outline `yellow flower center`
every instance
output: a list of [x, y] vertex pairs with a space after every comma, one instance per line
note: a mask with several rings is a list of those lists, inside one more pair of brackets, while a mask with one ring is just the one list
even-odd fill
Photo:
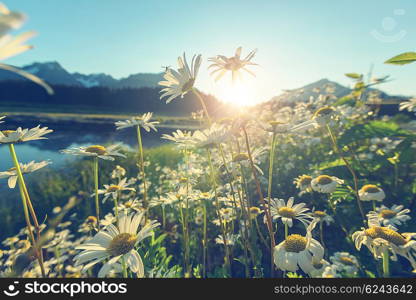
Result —
[[124, 255], [133, 249], [137, 239], [137, 236], [129, 233], [121, 233], [113, 238], [108, 248], [107, 247], [107, 252], [114, 256]]
[[269, 124], [274, 127], [275, 126], [286, 124], [284, 122], [276, 121], [269, 121]]
[[201, 193], [201, 198], [205, 199], [209, 199], [210, 198], [210, 194], [208, 193]]
[[388, 209], [383, 209], [382, 211], [381, 209], [380, 216], [385, 219], [390, 219], [396, 216], [397, 214], [396, 212]]
[[4, 136], [8, 137], [9, 135], [10, 134], [16, 131], [12, 130], [2, 130], [4, 131], [0, 131], [2, 132]]
[[97, 222], [97, 218], [94, 216], [89, 216], [88, 218], [87, 216], [86, 223], [89, 224], [96, 224]]
[[298, 183], [303, 186], [310, 185], [312, 178], [312, 177], [307, 175], [303, 175], [298, 179]]
[[107, 192], [115, 192], [120, 190], [121, 188], [120, 186], [116, 185], [111, 185], [107, 188]]
[[98, 155], [103, 155], [107, 153], [106, 148], [104, 146], [98, 145], [94, 145], [87, 147], [85, 150], [85, 152], [92, 153], [94, 153]]
[[133, 204], [131, 201], [128, 201], [124, 203], [124, 206], [127, 208], [131, 208]]
[[317, 177], [317, 183], [321, 185], [325, 185], [329, 184], [333, 182], [333, 180], [330, 176], [326, 175], [322, 175]]
[[313, 118], [323, 117], [331, 115], [334, 111], [334, 109], [330, 107], [323, 107], [319, 109], [314, 113]]
[[304, 237], [298, 234], [292, 234], [287, 237], [284, 243], [284, 247], [287, 252], [291, 252], [298, 253], [306, 249], [307, 241], [308, 240]]
[[321, 211], [317, 210], [313, 212], [313, 216], [318, 218], [322, 218], [326, 216], [327, 214], [323, 211]]
[[195, 82], [195, 80], [196, 79], [192, 78], [186, 82], [183, 86], [182, 88], [182, 92], [185, 93], [189, 91], [193, 86]]
[[315, 269], [321, 269], [323, 266], [322, 259], [321, 261], [315, 262], [313, 262], [313, 265]]
[[233, 162], [238, 162], [246, 160], [250, 159], [249, 158], [249, 156], [245, 153], [240, 153], [233, 156]]
[[278, 214], [283, 217], [290, 218], [294, 218], [296, 215], [295, 211], [292, 208], [288, 207], [282, 207], [278, 209]]
[[182, 179], [181, 177], [179, 181], [182, 183], [187, 183], [188, 182], [188, 178], [184, 177], [182, 177]]
[[351, 258], [346, 256], [343, 256], [339, 258], [340, 262], [341, 262], [345, 265], [351, 266], [355, 265], [355, 263]]
[[375, 185], [366, 185], [362, 187], [362, 191], [366, 193], [377, 193], [381, 190]]
[[249, 212], [250, 210], [250, 217], [255, 217], [260, 214], [261, 210], [257, 207], [250, 207]]
[[396, 245], [397, 246], [401, 246], [406, 244], [407, 242], [405, 238], [399, 233], [389, 228], [385, 227], [373, 226], [375, 227], [369, 227], [371, 228], [365, 230], [365, 234], [370, 237], [374, 239], [379, 238], [383, 239]]

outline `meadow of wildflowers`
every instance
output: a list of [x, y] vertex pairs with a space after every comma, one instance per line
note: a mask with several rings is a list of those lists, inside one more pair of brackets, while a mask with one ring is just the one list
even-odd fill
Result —
[[[157, 131], [159, 122], [155, 121], [151, 112], [129, 119], [115, 122], [114, 131], [133, 127], [137, 143], [135, 151], [125, 149], [121, 144], [105, 145], [94, 144], [61, 150], [62, 155], [78, 156], [82, 163], [73, 165], [74, 170], [83, 174], [84, 188], [48, 208], [42, 207], [39, 192], [33, 197], [24, 175], [49, 166], [50, 161], [21, 161], [14, 145], [42, 139], [45, 144], [53, 129], [41, 126], [0, 131], [0, 147], [8, 147], [13, 165], [9, 170], [0, 170], [0, 178], [7, 178], [9, 187], [21, 198], [21, 211], [13, 212], [24, 216], [25, 226], [3, 241], [0, 248], [0, 277], [54, 277], [194, 278], [333, 277], [413, 277], [416, 270], [416, 225], [414, 221], [416, 182], [416, 103], [414, 99], [400, 103], [401, 114], [382, 115], [371, 86], [385, 82], [387, 78], [365, 80], [363, 74], [347, 73], [356, 86], [348, 97], [336, 98], [330, 85], [318, 89], [308, 101], [285, 106], [272, 101], [236, 112], [232, 117], [220, 119], [212, 117], [197, 87], [203, 56], [186, 57], [185, 53], [177, 60], [177, 67], [167, 67], [161, 85], [161, 101], [182, 101], [185, 94], [194, 94], [200, 102], [201, 111], [194, 114], [201, 124], [198, 130], [177, 130], [161, 137], [170, 143], [156, 155], [143, 147], [142, 132]], [[256, 74], [256, 49], [244, 55], [241, 46], [230, 56], [216, 55], [208, 59], [210, 75], [219, 81], [229, 75], [236, 82], [243, 72]], [[8, 32], [21, 26], [24, 16], [0, 6], [0, 58], [4, 59], [29, 49], [24, 43], [31, 33], [12, 37]], [[52, 91], [42, 80], [8, 65], [0, 64], [1, 68], [23, 75]], [[93, 214], [86, 216], [79, 212], [86, 206], [93, 207]], [[399, 56], [389, 63], [403, 63], [403, 56]], [[411, 54], [405, 54], [405, 63], [411, 62]], [[46, 210], [51, 212], [46, 216], [38, 213]], [[1, 122], [7, 122], [7, 117], [1, 117]]]

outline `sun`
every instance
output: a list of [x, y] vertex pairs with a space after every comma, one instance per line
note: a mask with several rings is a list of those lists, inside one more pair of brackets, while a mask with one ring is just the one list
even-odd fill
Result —
[[229, 82], [222, 84], [218, 84], [214, 92], [217, 98], [223, 102], [239, 106], [248, 106], [256, 104], [255, 90], [252, 85], [244, 82], [237, 81], [235, 82]]

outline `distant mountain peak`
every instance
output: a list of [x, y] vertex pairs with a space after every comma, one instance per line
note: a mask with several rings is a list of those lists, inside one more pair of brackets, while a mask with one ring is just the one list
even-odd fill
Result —
[[[41, 78], [50, 84], [55, 84], [73, 86], [79, 86], [88, 88], [98, 86], [113, 88], [131, 88], [156, 87], [162, 78], [162, 73], [141, 73], [131, 74], [125, 78], [115, 79], [111, 75], [104, 73], [83, 74], [78, 72], [70, 73], [57, 61], [48, 61], [44, 62], [37, 62], [21, 67], [24, 70]], [[0, 80], [26, 80], [15, 74], [0, 70]]]

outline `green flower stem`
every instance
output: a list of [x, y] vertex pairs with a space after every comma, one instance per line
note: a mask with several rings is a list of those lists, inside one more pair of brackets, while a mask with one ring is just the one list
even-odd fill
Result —
[[188, 245], [187, 232], [186, 223], [184, 214], [182, 206], [182, 199], [179, 204], [179, 210], [181, 219], [182, 229], [182, 235], [184, 247], [184, 257], [185, 273], [185, 277], [186, 277], [190, 274], [189, 272], [190, 268], [189, 257]]
[[117, 197], [115, 198], [113, 197], [114, 204], [115, 210], [115, 214], [117, 222], [118, 222], [119, 216], [118, 208], [118, 204], [120, 197], [120, 191], [117, 191]]
[[274, 235], [271, 215], [270, 210], [270, 203], [267, 204], [265, 200], [264, 199], [263, 194], [261, 190], [261, 186], [258, 178], [256, 169], [255, 168], [253, 159], [251, 153], [247, 131], [246, 131], [245, 127], [242, 127], [243, 131], [247, 150], [252, 171], [257, 191], [260, 201], [264, 208], [266, 217], [268, 231], [270, 236], [271, 252], [271, 273], [270, 271], [272, 278], [274, 275], [274, 266], [273, 251], [275, 247], [275, 240]]
[[288, 226], [285, 222], [284, 226], [285, 230], [285, 239], [287, 239], [288, 235]]
[[327, 123], [326, 127], [330, 136], [335, 152], [337, 153], [344, 162], [347, 168], [351, 174], [353, 178], [354, 186], [354, 191], [356, 198], [357, 204], [364, 224], [366, 224], [366, 218], [364, 212], [358, 192], [358, 179], [356, 175], [356, 174], [348, 161], [344, 156], [338, 146], [336, 137], [334, 135], [329, 125]]
[[142, 142], [142, 138], [141, 133], [140, 126], [137, 126], [137, 132], [138, 148], [139, 154], [138, 152], [139, 158], [139, 164], [142, 178], [143, 182], [143, 201], [144, 207], [146, 210], [146, 215], [147, 213], [148, 206], [147, 195], [147, 189], [146, 176], [144, 162], [144, 154]]
[[98, 232], [100, 229], [100, 212], [99, 197], [98, 192], [99, 180], [99, 176], [98, 172], [99, 172], [98, 160], [99, 158], [98, 157], [94, 157], [93, 165], [94, 181], [94, 186], [95, 204], [96, 210], [97, 226]]
[[207, 269], [206, 271], [207, 265], [207, 248], [208, 244], [207, 237], [207, 216], [206, 201], [204, 200], [202, 200], [203, 216], [203, 278], [206, 278]]
[[207, 118], [209, 126], [210, 124], [211, 126], [212, 121], [208, 112], [205, 102], [199, 92], [194, 88], [192, 88], [192, 92], [196, 95], [199, 100], [202, 107]]
[[220, 222], [220, 226], [222, 231], [225, 253], [224, 259], [225, 265], [229, 274], [230, 276], [231, 274], [231, 270], [230, 257], [229, 250], [226, 238], [226, 232], [220, 211], [220, 207], [218, 198], [216, 177], [214, 167], [212, 162], [211, 151], [207, 148], [209, 167], [210, 165], [211, 180], [214, 191], [214, 195], [216, 211]]
[[276, 135], [273, 131], [270, 148], [269, 165], [268, 187], [268, 201], [270, 204], [271, 200], [272, 187], [273, 173], [274, 158], [275, 146]]
[[389, 278], [390, 276], [389, 258], [389, 253], [388, 249], [384, 249], [382, 254], [383, 264], [383, 275], [385, 278]]
[[324, 235], [323, 226], [323, 222], [321, 219], [319, 223], [320, 236], [320, 240], [323, 247], [326, 248], [324, 241]]
[[[43, 277], [46, 277], [46, 274], [43, 262], [43, 257], [42, 250], [38, 246], [32, 231], [32, 226], [30, 221], [28, 204], [29, 202], [31, 206], [30, 198], [26, 187], [22, 172], [21, 171], [19, 162], [13, 144], [9, 144], [9, 150], [16, 170], [23, 207], [25, 220], [27, 225], [29, 237], [32, 243], [33, 248], [35, 249], [35, 253], [38, 260], [41, 271]], [[40, 239], [40, 229], [36, 219], [36, 223], [35, 228], [38, 238], [38, 242]], [[36, 218], [34, 211], [33, 212], [33, 217]]]
[[125, 259], [125, 258], [123, 255], [121, 259], [122, 265], [122, 270], [123, 278], [128, 278], [127, 265]]

